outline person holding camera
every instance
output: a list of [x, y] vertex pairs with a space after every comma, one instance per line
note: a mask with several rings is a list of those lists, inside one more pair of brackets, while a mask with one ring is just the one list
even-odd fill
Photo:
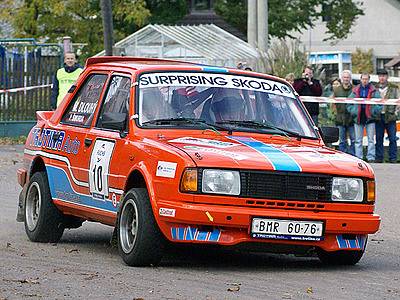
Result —
[[[294, 80], [293, 86], [297, 93], [301, 96], [322, 96], [322, 88], [319, 80], [313, 78], [313, 70], [310, 66], [306, 66], [304, 70], [301, 78]], [[305, 102], [305, 105], [315, 124], [318, 126], [319, 104], [312, 102]]]

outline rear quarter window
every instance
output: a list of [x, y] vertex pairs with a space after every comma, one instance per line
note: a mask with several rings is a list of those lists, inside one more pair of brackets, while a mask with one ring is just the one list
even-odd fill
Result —
[[62, 118], [61, 122], [67, 124], [74, 125], [82, 127], [89, 127], [93, 119], [94, 114], [99, 101], [102, 90], [107, 79], [108, 75], [104, 74], [93, 74], [88, 77], [74, 97]]

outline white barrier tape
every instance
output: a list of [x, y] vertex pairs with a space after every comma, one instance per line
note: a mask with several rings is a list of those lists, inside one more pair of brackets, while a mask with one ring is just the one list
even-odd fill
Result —
[[334, 103], [355, 104], [369, 104], [390, 105], [400, 105], [400, 99], [386, 99], [374, 98], [370, 99], [360, 98], [345, 98], [339, 97], [335, 98], [329, 97], [324, 97], [304, 96], [300, 96], [300, 99], [304, 102], [325, 103]]
[[0, 94], [3, 93], [12, 93], [16, 92], [32, 90], [35, 89], [48, 87], [52, 87], [52, 84], [45, 84], [47, 85], [34, 86], [24, 87], [8, 89], [0, 89]]

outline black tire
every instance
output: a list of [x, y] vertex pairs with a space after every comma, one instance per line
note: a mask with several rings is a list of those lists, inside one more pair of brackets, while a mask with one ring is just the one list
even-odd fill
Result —
[[318, 257], [323, 264], [330, 265], [354, 265], [358, 263], [362, 257], [364, 253], [364, 250], [356, 251], [347, 251], [343, 250], [331, 252], [328, 252], [323, 250], [319, 250], [318, 253]]
[[127, 192], [122, 202], [118, 216], [117, 227], [117, 231], [118, 250], [124, 262], [130, 266], [155, 266], [161, 261], [163, 254], [165, 245], [164, 238], [157, 225], [154, 217], [148, 194], [146, 189], [138, 188], [133, 188]]
[[24, 221], [26, 234], [31, 241], [35, 242], [54, 243], [59, 241], [64, 231], [63, 218], [63, 214], [57, 209], [52, 200], [49, 187], [47, 176], [45, 172], [36, 172], [30, 179], [24, 205]]

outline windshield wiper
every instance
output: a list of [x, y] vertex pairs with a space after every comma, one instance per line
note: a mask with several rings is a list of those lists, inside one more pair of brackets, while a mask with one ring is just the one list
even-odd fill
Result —
[[218, 124], [227, 124], [239, 126], [243, 127], [258, 128], [267, 129], [271, 129], [286, 137], [290, 139], [290, 136], [298, 137], [302, 137], [300, 134], [284, 129], [275, 126], [269, 123], [259, 122], [258, 121], [246, 120], [238, 121], [240, 120], [226, 120], [224, 121], [220, 121], [215, 123]]
[[231, 129], [216, 125], [208, 123], [205, 120], [193, 118], [178, 117], [174, 118], [165, 118], [152, 120], [144, 122], [141, 124], [146, 126], [149, 125], [178, 125], [185, 124], [196, 125], [200, 125], [205, 129], [211, 129], [217, 132], [219, 131], [217, 130], [231, 131]]

